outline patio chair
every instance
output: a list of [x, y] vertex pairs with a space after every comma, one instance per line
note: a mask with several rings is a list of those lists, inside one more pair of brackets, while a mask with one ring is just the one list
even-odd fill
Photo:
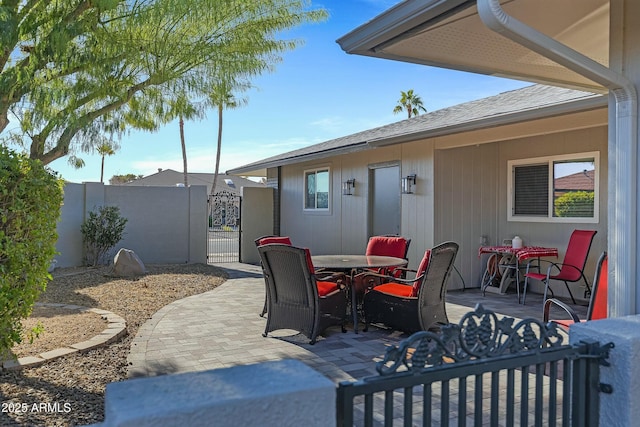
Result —
[[409, 333], [423, 330], [436, 329], [441, 325], [448, 323], [445, 304], [446, 285], [452, 270], [459, 244], [452, 242], [445, 242], [425, 252], [413, 279], [407, 279], [389, 278], [390, 282], [374, 287], [364, 294], [365, 331], [371, 323], [381, 323], [389, 327]]
[[[365, 255], [389, 256], [408, 260], [408, 250], [412, 239], [396, 235], [381, 235], [370, 237], [366, 248]], [[395, 267], [389, 267], [378, 269], [370, 269], [353, 277], [353, 284], [357, 296], [361, 298], [369, 284], [364, 282], [364, 278], [367, 273], [372, 272], [379, 274], [381, 276], [367, 276], [367, 280], [379, 280], [376, 284], [380, 284], [390, 276], [394, 278], [406, 278], [406, 269]]]
[[[550, 321], [555, 323], [567, 330], [573, 324], [587, 321], [607, 318], [608, 276], [608, 262], [607, 253], [603, 252], [598, 260], [589, 303], [586, 319], [580, 319], [572, 308], [557, 299], [553, 298], [546, 300], [544, 304], [543, 317], [545, 323]], [[557, 306], [567, 313], [570, 319], [549, 319], [550, 315], [550, 310], [553, 305]]]
[[330, 326], [339, 325], [346, 331], [344, 326], [347, 316], [347, 298], [345, 290], [346, 276], [342, 274], [336, 274], [321, 281], [316, 278], [309, 250], [282, 244], [266, 244], [258, 247], [268, 291], [268, 313], [264, 336], [266, 337], [269, 332], [280, 329], [292, 329], [300, 332], [310, 339], [310, 344], [315, 344], [318, 335]]
[[[585, 295], [589, 294], [591, 290], [585, 275], [584, 270], [593, 239], [597, 231], [595, 230], [574, 230], [570, 238], [565, 256], [562, 263], [557, 263], [541, 260], [550, 264], [546, 273], [537, 272], [530, 272], [529, 265], [524, 276], [525, 278], [523, 290], [523, 304], [525, 303], [528, 280], [533, 279], [538, 280], [543, 282], [545, 286], [543, 301], [547, 301], [547, 295], [549, 290], [554, 295], [550, 285], [550, 280], [558, 280], [564, 282], [573, 303], [577, 304], [568, 283], [574, 283], [583, 280], [586, 286]], [[552, 274], [553, 271], [559, 271], [555, 274]], [[538, 271], [541, 267], [538, 263]]]
[[[292, 245], [292, 243], [289, 237], [285, 236], [265, 235], [254, 240], [256, 247], [268, 244], [277, 243], [281, 244]], [[260, 315], [263, 318], [267, 311], [268, 299], [268, 294], [269, 290], [265, 278], [265, 300], [262, 311]]]

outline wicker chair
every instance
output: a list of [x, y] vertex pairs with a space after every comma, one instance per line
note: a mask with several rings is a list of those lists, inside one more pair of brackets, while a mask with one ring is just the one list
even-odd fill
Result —
[[291, 329], [299, 331], [310, 339], [310, 344], [314, 344], [318, 335], [330, 326], [340, 325], [344, 333], [347, 310], [347, 299], [345, 290], [346, 276], [342, 274], [334, 275], [321, 281], [316, 279], [309, 251], [303, 248], [280, 244], [266, 244], [258, 248], [268, 289], [268, 313], [266, 326], [263, 336], [267, 336], [269, 332], [280, 329]]
[[[289, 237], [285, 236], [265, 235], [254, 240], [256, 247], [263, 245], [277, 243], [281, 244], [292, 245], [292, 243]], [[265, 300], [262, 311], [259, 316], [263, 317], [267, 313], [268, 303], [268, 294], [269, 292], [268, 285], [265, 278]]]
[[381, 323], [394, 329], [410, 333], [422, 330], [436, 329], [441, 325], [449, 323], [445, 307], [446, 285], [451, 273], [458, 249], [458, 244], [453, 242], [446, 242], [426, 251], [413, 280], [406, 279], [390, 278], [390, 282], [374, 287], [364, 295], [365, 331], [370, 323]]

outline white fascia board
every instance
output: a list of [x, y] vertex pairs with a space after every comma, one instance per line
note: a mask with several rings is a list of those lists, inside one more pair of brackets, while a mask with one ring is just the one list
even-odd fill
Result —
[[605, 96], [595, 96], [583, 100], [570, 102], [518, 112], [482, 118], [445, 127], [438, 128], [398, 135], [386, 138], [381, 138], [368, 141], [369, 147], [378, 147], [409, 142], [421, 139], [431, 138], [441, 136], [499, 126], [566, 114], [606, 107], [609, 99]]
[[417, 27], [421, 27], [426, 23], [457, 10], [462, 6], [466, 7], [475, 5], [475, 0], [407, 0], [398, 4], [336, 40], [344, 51], [351, 54], [372, 55], [377, 47], [390, 41], [395, 38], [412, 31]]

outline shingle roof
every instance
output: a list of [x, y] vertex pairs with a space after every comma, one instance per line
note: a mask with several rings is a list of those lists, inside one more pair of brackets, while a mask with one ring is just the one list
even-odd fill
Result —
[[595, 174], [595, 170], [584, 170], [586, 171], [576, 173], [555, 179], [554, 182], [554, 191], [575, 191], [579, 190], [590, 191], [594, 191]]
[[563, 88], [540, 85], [532, 85], [523, 88], [506, 92], [493, 96], [452, 106], [415, 117], [331, 140], [274, 156], [227, 171], [227, 174], [240, 174], [260, 169], [294, 163], [312, 158], [318, 158], [364, 150], [387, 143], [399, 143], [417, 139], [457, 132], [461, 132], [463, 126], [467, 130], [495, 125], [499, 122], [515, 122], [559, 114], [559, 109], [564, 112], [578, 111], [607, 106], [607, 98], [601, 95]]

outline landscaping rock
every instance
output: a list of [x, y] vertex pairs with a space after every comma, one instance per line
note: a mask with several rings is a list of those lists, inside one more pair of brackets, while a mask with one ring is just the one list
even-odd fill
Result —
[[138, 276], [146, 274], [145, 266], [138, 256], [132, 250], [121, 248], [114, 258], [114, 263], [113, 274], [119, 277]]

